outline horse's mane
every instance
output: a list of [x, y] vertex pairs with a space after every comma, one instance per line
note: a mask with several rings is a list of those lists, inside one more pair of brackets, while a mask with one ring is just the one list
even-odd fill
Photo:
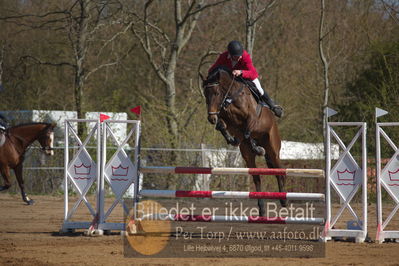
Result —
[[232, 71], [227, 67], [223, 65], [219, 66], [218, 66], [211, 71], [208, 75], [206, 82], [206, 84], [213, 83], [218, 81], [220, 76], [219, 75], [220, 71], [222, 70], [228, 73], [229, 73], [230, 76], [232, 76]]
[[52, 125], [50, 124], [52, 123], [40, 122], [31, 122], [27, 123], [24, 123], [20, 124], [10, 127], [10, 129], [13, 129], [26, 126], [37, 125], [44, 124], [48, 126]]
[[223, 65], [220, 66], [218, 66], [211, 71], [208, 76], [206, 82], [206, 84], [214, 83], [218, 81], [220, 77], [220, 71], [224, 71], [228, 73], [232, 79], [241, 83], [248, 85], [247, 81], [251, 81], [246, 79], [240, 76], [238, 77], [233, 77], [231, 69]]
[[204, 87], [208, 84], [216, 83], [219, 81], [220, 77], [220, 72], [223, 71], [227, 72], [230, 76], [230, 78], [237, 82], [244, 84], [249, 90], [252, 94], [256, 101], [259, 102], [260, 100], [260, 96], [257, 89], [256, 90], [256, 86], [251, 80], [243, 78], [242, 76], [235, 77], [232, 75], [232, 71], [227, 67], [223, 65], [219, 66], [218, 66], [211, 71], [208, 76], [206, 81], [204, 83]]

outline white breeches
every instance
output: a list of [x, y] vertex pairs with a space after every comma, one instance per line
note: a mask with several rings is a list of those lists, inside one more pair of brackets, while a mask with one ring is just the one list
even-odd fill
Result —
[[256, 86], [256, 87], [260, 93], [261, 96], [262, 94], [263, 96], [264, 92], [263, 88], [262, 88], [258, 78], [257, 78], [252, 81]]

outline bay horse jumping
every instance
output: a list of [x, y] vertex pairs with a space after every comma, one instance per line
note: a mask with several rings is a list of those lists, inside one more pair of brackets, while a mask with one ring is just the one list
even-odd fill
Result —
[[28, 197], [24, 190], [23, 171], [23, 166], [24, 156], [27, 149], [37, 139], [46, 155], [54, 155], [53, 145], [54, 139], [54, 130], [55, 124], [45, 123], [30, 123], [28, 124], [23, 124], [8, 128], [5, 132], [3, 136], [5, 136], [5, 140], [3, 144], [0, 148], [0, 172], [4, 180], [4, 185], [0, 187], [0, 191], [6, 190], [11, 186], [10, 177], [10, 169], [13, 169], [21, 191], [22, 198], [28, 205], [32, 205], [34, 201]]
[[[270, 109], [262, 106], [258, 105], [247, 84], [237, 81], [226, 68], [220, 67], [212, 71], [205, 80], [201, 74], [208, 113], [208, 121], [212, 124], [216, 124], [216, 129], [220, 131], [228, 143], [234, 146], [239, 146], [241, 154], [245, 161], [248, 168], [256, 168], [256, 155], [264, 156], [268, 167], [273, 168], [282, 168], [279, 155], [281, 146], [281, 139], [274, 115]], [[285, 191], [285, 176], [276, 175], [277, 180], [280, 193]], [[261, 191], [261, 180], [259, 175], [253, 175], [253, 179], [257, 193]], [[258, 199], [259, 215], [264, 217], [265, 213], [264, 199]], [[281, 206], [286, 206], [286, 200], [280, 200]]]

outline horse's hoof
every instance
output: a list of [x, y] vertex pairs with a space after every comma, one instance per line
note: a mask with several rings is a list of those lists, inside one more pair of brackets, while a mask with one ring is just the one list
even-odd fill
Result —
[[259, 146], [255, 148], [255, 151], [258, 156], [264, 156], [265, 154], [265, 149], [262, 147]]
[[35, 201], [31, 199], [27, 198], [29, 199], [23, 200], [25, 201], [27, 205], [33, 205]]
[[0, 186], [0, 191], [3, 191], [8, 189], [10, 187], [8, 186]]
[[281, 118], [283, 115], [284, 114], [283, 109], [281, 106], [277, 105], [275, 106], [271, 109], [277, 117]]

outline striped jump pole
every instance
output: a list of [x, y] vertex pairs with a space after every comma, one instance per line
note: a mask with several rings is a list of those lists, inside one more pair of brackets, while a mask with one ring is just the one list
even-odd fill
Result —
[[197, 167], [166, 167], [152, 166], [150, 167], [141, 167], [139, 172], [146, 173], [171, 174], [230, 174], [253, 175], [279, 175], [301, 177], [311, 177], [320, 178], [324, 177], [324, 171], [320, 169], [289, 169], [267, 168], [219, 168]]
[[281, 192], [253, 192], [231, 191], [193, 191], [171, 190], [141, 190], [139, 193], [140, 196], [145, 197], [177, 198], [191, 197], [194, 198], [229, 198], [252, 199], [267, 199], [290, 200], [315, 200], [324, 201], [326, 195], [319, 193], [303, 193]]
[[207, 215], [193, 215], [171, 214], [149, 214], [144, 216], [139, 220], [161, 220], [168, 221], [191, 222], [236, 222], [247, 223], [270, 224], [311, 224], [324, 225], [324, 218], [308, 218], [278, 217], [274, 217], [248, 216], [229, 216]]

